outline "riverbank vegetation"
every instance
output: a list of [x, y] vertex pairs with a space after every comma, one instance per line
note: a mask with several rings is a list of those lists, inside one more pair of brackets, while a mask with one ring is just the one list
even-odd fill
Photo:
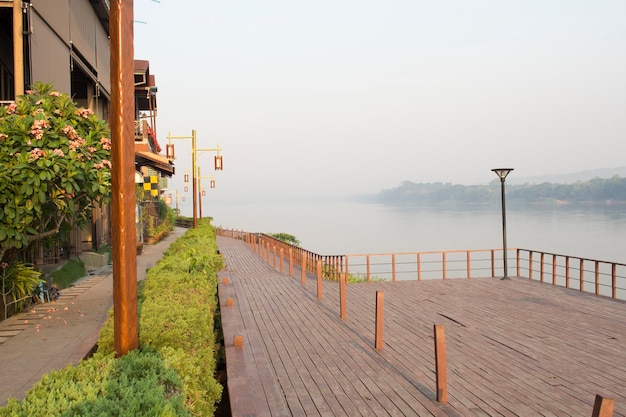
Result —
[[[626, 204], [626, 178], [615, 176], [608, 179], [597, 178], [587, 181], [568, 184], [552, 183], [512, 185], [506, 184], [506, 196], [507, 202], [516, 202], [534, 204], [564, 205], [576, 203], [595, 204]], [[363, 201], [394, 205], [436, 205], [452, 203], [465, 204], [483, 204], [497, 201], [500, 197], [500, 181], [496, 179], [488, 185], [472, 185], [468, 186], [448, 183], [415, 183], [408, 181], [403, 182], [400, 186], [382, 191], [380, 193], [363, 197]]]

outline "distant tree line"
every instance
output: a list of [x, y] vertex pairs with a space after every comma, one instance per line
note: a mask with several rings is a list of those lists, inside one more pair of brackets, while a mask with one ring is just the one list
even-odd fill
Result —
[[[587, 181], [568, 184], [556, 183], [529, 184], [515, 185], [506, 184], [506, 201], [516, 201], [526, 203], [551, 204], [586, 203], [600, 203], [604, 204], [621, 203], [626, 203], [626, 179], [618, 176], [607, 179], [597, 178]], [[436, 205], [453, 203], [464, 204], [476, 204], [489, 203], [500, 198], [500, 181], [496, 179], [487, 185], [473, 185], [469, 186], [446, 183], [415, 183], [407, 180], [397, 187], [384, 190], [377, 194], [364, 197], [365, 201], [394, 205]]]

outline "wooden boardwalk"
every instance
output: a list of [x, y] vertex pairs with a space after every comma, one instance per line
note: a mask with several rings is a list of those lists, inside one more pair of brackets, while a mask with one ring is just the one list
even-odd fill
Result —
[[[339, 318], [339, 283], [323, 281], [323, 297], [318, 300], [315, 280], [311, 276], [304, 287], [298, 278], [277, 272], [242, 241], [218, 236], [218, 246], [228, 265], [219, 276], [229, 282], [218, 285], [226, 351], [229, 393], [233, 416], [564, 416], [591, 416], [596, 393], [615, 400], [614, 416], [626, 416], [626, 303], [522, 279], [501, 280], [493, 278], [390, 282], [347, 285], [347, 320]], [[436, 402], [435, 365], [433, 327], [436, 323], [445, 325], [448, 404]], [[380, 351], [374, 348], [376, 291], [384, 291], [384, 347]], [[236, 346], [235, 336], [243, 336], [243, 346]]]

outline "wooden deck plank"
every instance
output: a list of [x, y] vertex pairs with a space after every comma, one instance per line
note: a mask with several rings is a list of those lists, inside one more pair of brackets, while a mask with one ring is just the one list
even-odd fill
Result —
[[[279, 273], [240, 241], [218, 237], [218, 244], [237, 280], [237, 297], [245, 300], [240, 308], [246, 332], [252, 331], [252, 353], [241, 360], [259, 362], [257, 373], [264, 380], [262, 386], [275, 387], [288, 415], [351, 416], [397, 415], [466, 416], [547, 416], [590, 415], [596, 393], [616, 400], [614, 417], [626, 415], [626, 303], [522, 279], [503, 281], [491, 278], [458, 279], [348, 285], [347, 294], [348, 319], [339, 319], [339, 291], [337, 282], [323, 282], [323, 299], [317, 300], [315, 277], [308, 278], [306, 286], [301, 286], [299, 267], [294, 268], [296, 279]], [[431, 328], [435, 324], [445, 324], [448, 365], [449, 405], [438, 404], [434, 398], [434, 348]], [[374, 349], [374, 303], [376, 290], [385, 291], [385, 346], [381, 352]], [[267, 401], [271, 416], [280, 416], [280, 408]]]

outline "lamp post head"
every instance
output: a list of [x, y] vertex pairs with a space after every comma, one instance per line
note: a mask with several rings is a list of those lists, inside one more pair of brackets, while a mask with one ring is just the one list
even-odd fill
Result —
[[491, 170], [500, 178], [500, 179], [503, 183], [505, 180], [505, 179], [510, 172], [514, 170], [513, 168], [496, 168]]

